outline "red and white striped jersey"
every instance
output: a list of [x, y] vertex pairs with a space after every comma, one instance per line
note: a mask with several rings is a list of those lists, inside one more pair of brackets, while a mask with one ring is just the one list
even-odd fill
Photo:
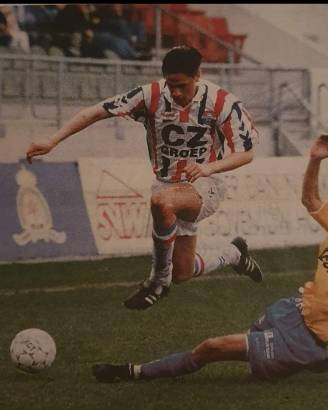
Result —
[[192, 101], [185, 107], [181, 107], [174, 102], [164, 79], [139, 87], [130, 91], [106, 100], [103, 105], [104, 109], [113, 116], [129, 117], [144, 124], [147, 134], [147, 141], [150, 158], [156, 177], [160, 180], [168, 182], [186, 181], [183, 171], [187, 161], [206, 163], [223, 159], [225, 147], [229, 148], [231, 153], [247, 151], [253, 147], [254, 142], [258, 142], [258, 133], [253, 124], [250, 116], [237, 97], [209, 81], [201, 80], [197, 83], [198, 89]]

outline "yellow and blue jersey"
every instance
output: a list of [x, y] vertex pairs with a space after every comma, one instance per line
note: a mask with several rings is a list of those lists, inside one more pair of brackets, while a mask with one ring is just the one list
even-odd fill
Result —
[[[317, 270], [316, 270], [313, 282], [308, 282], [304, 285], [303, 300], [303, 307], [302, 312], [305, 322], [309, 329], [315, 333], [321, 341], [328, 342], [328, 236], [321, 245], [319, 249]], [[328, 233], [328, 202], [323, 204], [319, 210], [310, 214]]]

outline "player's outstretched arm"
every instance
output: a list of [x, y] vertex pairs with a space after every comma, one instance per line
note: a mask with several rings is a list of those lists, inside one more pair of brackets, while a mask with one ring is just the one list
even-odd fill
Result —
[[310, 157], [305, 173], [303, 180], [302, 197], [302, 202], [309, 212], [314, 212], [320, 209], [322, 203], [319, 192], [319, 177], [320, 165], [322, 160], [328, 157], [328, 135], [322, 135], [316, 139], [311, 148]]
[[47, 143], [31, 143], [26, 153], [26, 158], [29, 163], [32, 163], [32, 158], [37, 156], [44, 155], [51, 151], [55, 146], [65, 139], [74, 134], [86, 128], [97, 121], [102, 119], [109, 118], [111, 115], [106, 112], [103, 107], [103, 103], [100, 103], [93, 106], [88, 107], [80, 111], [67, 122], [51, 137]]

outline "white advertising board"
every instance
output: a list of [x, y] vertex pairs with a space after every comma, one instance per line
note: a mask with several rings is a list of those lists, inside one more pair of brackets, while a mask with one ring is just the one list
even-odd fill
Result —
[[[301, 157], [286, 157], [282, 158], [256, 158], [251, 164], [221, 175], [227, 186], [225, 198], [214, 215], [199, 224], [198, 243], [199, 248], [215, 248], [220, 240], [224, 239], [229, 241], [239, 235], [246, 238], [250, 248], [256, 249], [316, 244], [323, 240], [325, 234], [323, 230], [312, 218], [301, 203], [302, 180], [308, 159]], [[78, 161], [84, 197], [94, 236], [99, 253], [105, 255], [132, 255], [149, 254], [151, 250], [151, 239], [152, 221], [149, 204], [150, 198], [150, 187], [154, 177], [149, 160], [112, 158], [82, 158]], [[328, 164], [323, 161], [320, 179], [320, 190], [323, 199], [327, 200], [328, 186]]]
[[150, 188], [153, 178], [153, 173], [149, 162], [136, 159], [106, 158], [80, 158], [79, 163], [79, 169], [84, 197], [96, 244], [99, 254], [112, 255], [129, 255], [148, 254], [151, 249], [151, 242], [152, 220], [149, 204], [150, 198]]

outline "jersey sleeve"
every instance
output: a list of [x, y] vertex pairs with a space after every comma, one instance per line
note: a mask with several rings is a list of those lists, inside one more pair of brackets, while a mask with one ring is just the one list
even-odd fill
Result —
[[316, 334], [319, 339], [326, 343], [328, 342], [328, 294], [327, 290], [320, 289], [320, 284], [315, 282], [308, 282], [304, 285], [302, 308], [302, 314], [304, 318], [305, 323], [310, 330]]
[[[304, 286], [303, 301], [303, 314], [305, 322], [310, 329], [324, 342], [328, 342], [328, 236], [320, 246], [319, 251], [317, 268], [314, 277], [314, 281]], [[328, 203], [325, 203], [318, 211], [310, 213], [328, 232]]]
[[237, 99], [233, 94], [227, 94], [225, 97], [225, 102], [217, 121], [217, 124], [224, 136], [227, 144], [231, 152], [243, 152], [248, 151], [253, 148], [254, 144], [257, 144], [259, 140], [259, 135], [257, 130], [254, 125], [250, 115], [247, 111], [242, 102]]
[[103, 102], [103, 108], [110, 114], [114, 116], [126, 118], [130, 118], [136, 121], [144, 123], [147, 115], [147, 112], [145, 100], [145, 86], [141, 86], [122, 94], [117, 95], [108, 99]]
[[314, 212], [310, 212], [310, 215], [325, 229], [328, 233], [328, 202], [324, 204], [323, 204], [319, 210]]

